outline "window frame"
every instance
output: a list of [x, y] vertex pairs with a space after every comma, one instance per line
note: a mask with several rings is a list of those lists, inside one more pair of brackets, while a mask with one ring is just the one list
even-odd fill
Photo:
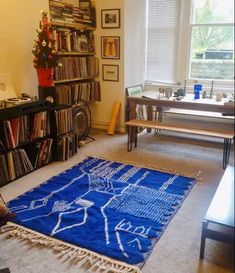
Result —
[[212, 27], [221, 26], [230, 26], [234, 27], [234, 23], [201, 23], [203, 24], [195, 23], [193, 22], [194, 2], [194, 0], [191, 0], [190, 3], [190, 12], [189, 31], [188, 37], [189, 41], [188, 53], [187, 60], [187, 80], [197, 80], [201, 82], [206, 84], [210, 84], [213, 80], [215, 84], [216, 83], [219, 83], [220, 85], [223, 83], [225, 83], [225, 85], [231, 84], [234, 85], [234, 80], [230, 80], [226, 79], [227, 80], [219, 79], [210, 79], [194, 78], [190, 77], [191, 69], [192, 48], [192, 45], [191, 47], [193, 37], [192, 36], [194, 27], [204, 27], [208, 26]]
[[[145, 85], [153, 85], [160, 86], [164, 85], [175, 86], [183, 86], [185, 81], [191, 81], [195, 80], [199, 81], [204, 84], [211, 86], [212, 81], [220, 86], [224, 84], [225, 88], [227, 88], [227, 92], [234, 92], [234, 80], [211, 79], [207, 79], [195, 78], [190, 77], [191, 67], [191, 48], [193, 28], [199, 26], [235, 26], [231, 23], [217, 23], [199, 24], [193, 23], [193, 16], [194, 0], [181, 0], [180, 22], [179, 31], [178, 45], [179, 53], [178, 51], [177, 69], [177, 73], [176, 77], [177, 81], [176, 83], [170, 83], [156, 81], [152, 81], [145, 78]], [[226, 87], [231, 85], [231, 89]]]

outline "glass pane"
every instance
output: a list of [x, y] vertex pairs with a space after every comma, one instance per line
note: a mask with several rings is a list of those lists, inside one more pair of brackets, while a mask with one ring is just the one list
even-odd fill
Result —
[[234, 1], [232, 0], [194, 0], [194, 2], [193, 23], [198, 24], [219, 23], [230, 23], [234, 22]]
[[233, 80], [234, 78], [234, 30], [233, 26], [219, 26], [215, 27], [207, 26], [193, 26], [191, 49], [191, 65], [190, 78], [218, 79]]

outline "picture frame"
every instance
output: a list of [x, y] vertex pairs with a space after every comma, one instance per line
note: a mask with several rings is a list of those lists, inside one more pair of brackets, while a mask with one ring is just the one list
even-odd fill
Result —
[[103, 81], [109, 81], [118, 82], [119, 80], [119, 66], [117, 65], [103, 64], [102, 67], [102, 71]]
[[104, 59], [120, 59], [120, 36], [102, 36], [101, 39], [101, 58]]
[[128, 87], [126, 87], [126, 96], [131, 96], [142, 97], [143, 93], [143, 86], [141, 84], [137, 85]]
[[120, 9], [104, 9], [102, 10], [101, 11], [101, 28], [120, 28]]
[[[129, 97], [142, 97], [143, 95], [144, 89], [143, 91], [143, 86], [142, 84], [138, 84], [138, 85], [126, 87], [125, 89], [126, 91], [126, 96]], [[137, 104], [136, 107], [136, 118], [142, 120], [147, 119], [147, 110], [145, 106], [146, 105], [141, 105]], [[128, 121], [129, 113], [128, 109], [126, 109], [125, 117], [126, 121]], [[142, 132], [145, 128], [143, 127], [138, 127], [137, 129], [137, 133], [138, 133]]]

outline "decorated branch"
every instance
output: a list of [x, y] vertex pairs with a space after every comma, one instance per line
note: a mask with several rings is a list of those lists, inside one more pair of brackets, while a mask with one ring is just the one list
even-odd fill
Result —
[[41, 14], [42, 18], [39, 24], [39, 29], [35, 30], [37, 31], [37, 39], [34, 40], [34, 44], [32, 52], [34, 55], [33, 63], [35, 68], [53, 68], [61, 65], [59, 61], [59, 56], [55, 48], [55, 45], [56, 41], [53, 37], [53, 34], [51, 24], [48, 19], [47, 12], [45, 11], [41, 11]]

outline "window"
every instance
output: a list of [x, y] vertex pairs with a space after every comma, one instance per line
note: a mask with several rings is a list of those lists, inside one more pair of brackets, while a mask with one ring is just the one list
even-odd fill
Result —
[[234, 11], [233, 0], [194, 0], [192, 21], [191, 26], [191, 47], [189, 76], [190, 78], [224, 80], [234, 80]]
[[175, 83], [176, 81], [177, 62], [178, 56], [178, 36], [179, 32], [180, 12], [180, 0], [148, 0], [147, 33], [147, 43], [146, 66], [146, 80], [150, 81], [167, 82]]
[[180, 82], [182, 86], [185, 80], [194, 79], [198, 79], [211, 85], [211, 82], [226, 83], [230, 83], [231, 88], [233, 88], [234, 76], [234, 7], [233, 0], [152, 0], [148, 0], [147, 30], [146, 65], [146, 82], [167, 83], [167, 84]]

